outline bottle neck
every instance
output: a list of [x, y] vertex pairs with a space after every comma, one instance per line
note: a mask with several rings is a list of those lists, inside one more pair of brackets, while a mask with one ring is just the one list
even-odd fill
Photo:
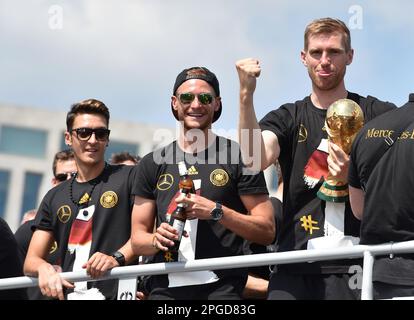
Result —
[[185, 193], [186, 194], [190, 193], [194, 193], [194, 185], [192, 180], [188, 176], [184, 176], [183, 178], [182, 176], [179, 182], [179, 188], [181, 193]]
[[177, 208], [184, 209], [186, 208], [186, 204], [184, 203], [179, 203], [178, 205], [177, 203]]

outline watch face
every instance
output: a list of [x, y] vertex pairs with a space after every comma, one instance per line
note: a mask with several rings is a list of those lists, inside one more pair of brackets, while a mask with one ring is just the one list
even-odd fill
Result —
[[216, 221], [221, 219], [221, 218], [223, 215], [223, 210], [221, 209], [216, 208], [211, 211], [211, 213], [212, 219]]

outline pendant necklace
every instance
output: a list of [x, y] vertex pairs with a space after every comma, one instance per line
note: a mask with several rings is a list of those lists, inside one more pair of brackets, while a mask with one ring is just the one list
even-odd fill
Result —
[[[73, 194], [73, 185], [74, 181], [76, 178], [78, 173], [75, 173], [71, 180], [69, 188], [70, 194], [70, 198], [73, 204], [79, 208], [77, 209], [86, 208], [87, 208], [90, 200], [92, 198], [92, 194], [96, 186], [99, 182], [99, 179], [97, 179], [100, 175], [104, 173], [107, 167], [107, 163], [105, 161], [105, 166], [102, 172], [98, 177], [93, 180], [96, 180], [92, 183], [92, 187], [89, 193], [86, 194], [88, 194], [88, 198], [86, 202], [81, 204], [78, 202], [82, 199], [81, 197], [77, 203], [74, 199]], [[89, 212], [85, 209], [82, 214], [86, 217], [88, 216]]]

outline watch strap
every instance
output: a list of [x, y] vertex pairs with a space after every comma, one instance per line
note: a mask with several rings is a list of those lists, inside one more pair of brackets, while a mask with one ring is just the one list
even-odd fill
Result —
[[126, 262], [125, 256], [119, 251], [115, 251], [111, 256], [118, 262], [119, 266], [124, 266]]

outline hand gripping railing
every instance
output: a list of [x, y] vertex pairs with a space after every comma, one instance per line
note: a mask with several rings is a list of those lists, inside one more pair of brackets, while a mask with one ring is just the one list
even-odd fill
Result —
[[[406, 242], [381, 244], [379, 245], [361, 245], [328, 249], [301, 250], [275, 253], [268, 253], [251, 255], [204, 259], [183, 262], [163, 263], [158, 263], [143, 265], [135, 265], [115, 268], [109, 271], [107, 275], [98, 280], [134, 278], [138, 276], [147, 275], [166, 274], [174, 272], [182, 272], [225, 269], [245, 267], [306, 262], [325, 261], [327, 260], [364, 258], [361, 300], [372, 300], [372, 269], [375, 255], [393, 255], [399, 253], [407, 253], [414, 252], [414, 241], [408, 241]], [[36, 286], [38, 282], [37, 278], [27, 277], [16, 277], [0, 279], [0, 290]], [[66, 272], [61, 274], [62, 278], [72, 281], [87, 281], [96, 280], [87, 275], [85, 270], [75, 272]]]

